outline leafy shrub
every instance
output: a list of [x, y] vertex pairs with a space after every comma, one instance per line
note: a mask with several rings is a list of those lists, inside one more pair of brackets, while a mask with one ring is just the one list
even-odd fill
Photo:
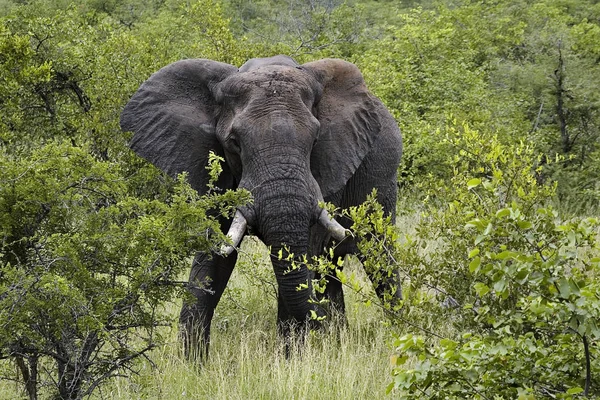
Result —
[[[354, 220], [353, 230], [366, 268], [371, 268], [384, 280], [399, 268], [405, 278], [403, 307], [384, 302], [382, 306], [401, 332], [394, 341], [396, 349], [392, 362], [394, 379], [388, 389], [403, 398], [572, 398], [577, 395], [598, 393], [592, 382], [600, 371], [596, 344], [600, 338], [600, 259], [597, 241], [599, 225], [596, 218], [576, 218], [565, 221], [551, 205], [556, 186], [540, 183], [538, 161], [531, 146], [524, 143], [510, 145], [501, 143], [497, 137], [455, 123], [446, 127], [445, 145], [455, 149], [447, 163], [453, 167], [453, 176], [447, 181], [435, 180], [419, 185], [428, 195], [415, 234], [408, 234], [391, 225], [373, 196], [364, 204], [345, 213]], [[336, 277], [349, 289], [362, 290], [340, 269], [341, 265], [319, 258], [313, 268]]]
[[166, 201], [142, 199], [129, 195], [127, 186], [114, 165], [96, 160], [84, 149], [74, 147], [67, 143], [55, 143], [34, 151], [29, 158], [17, 161], [0, 157], [0, 216], [0, 235], [3, 239], [0, 248], [0, 358], [15, 359], [30, 398], [34, 398], [39, 387], [48, 386], [62, 398], [80, 398], [88, 395], [101, 383], [131, 367], [132, 362], [154, 348], [161, 339], [156, 327], [171, 323], [161, 312], [162, 305], [184, 291], [179, 276], [190, 267], [188, 257], [196, 251], [210, 251], [225, 240], [214, 215], [223, 212], [230, 213], [244, 196], [229, 192], [201, 197], [182, 178]]
[[[248, 200], [247, 193], [211, 191], [203, 197], [189, 187], [183, 176], [175, 183], [126, 148], [127, 135], [118, 128], [118, 117], [123, 104], [150, 72], [186, 53], [233, 61], [238, 54], [226, 24], [214, 2], [208, 0], [188, 6], [182, 2], [168, 2], [156, 20], [136, 21], [135, 33], [101, 12], [88, 13], [74, 6], [58, 11], [42, 0], [14, 8], [13, 13], [0, 20], [0, 187], [0, 360], [12, 360], [16, 365], [4, 377], [21, 383], [30, 399], [40, 396], [75, 399], [87, 396], [110, 378], [133, 369], [134, 360], [145, 356], [162, 341], [157, 326], [171, 324], [171, 317], [163, 313], [163, 305], [184, 292], [180, 276], [189, 266], [188, 257], [198, 251], [211, 251], [225, 241], [216, 218]], [[160, 28], [179, 30], [175, 42], [184, 37], [190, 44], [173, 53]], [[218, 176], [218, 158], [212, 158], [211, 176]]]
[[[424, 303], [418, 292], [434, 289], [426, 310], [436, 310], [436, 304], [450, 305], [450, 310], [437, 306], [437, 316], [447, 316], [437, 324], [454, 324], [454, 332], [444, 328], [424, 337], [413, 331], [396, 339], [397, 352], [394, 358], [394, 382], [390, 387], [406, 398], [430, 397], [435, 398], [531, 398], [542, 396], [569, 398], [581, 392], [592, 394], [591, 378], [600, 368], [593, 344], [600, 338], [600, 283], [600, 260], [597, 242], [598, 222], [595, 218], [564, 220], [549, 206], [554, 187], [539, 184], [534, 166], [537, 161], [530, 146], [525, 144], [503, 145], [496, 139], [463, 126], [448, 128], [448, 144], [457, 148], [454, 158], [455, 174], [449, 182], [438, 182], [435, 193], [415, 236], [395, 257], [410, 267], [410, 297], [405, 300], [412, 307], [419, 307]], [[434, 250], [422, 251], [432, 245]]]

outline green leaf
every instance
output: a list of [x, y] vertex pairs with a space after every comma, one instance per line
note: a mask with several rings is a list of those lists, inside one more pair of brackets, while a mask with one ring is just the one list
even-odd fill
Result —
[[392, 392], [396, 385], [396, 383], [395, 382], [391, 382], [390, 385], [389, 383], [386, 389], [386, 394], [388, 395]]
[[481, 179], [477, 178], [473, 178], [467, 182], [467, 185], [468, 189], [472, 189], [480, 185], [481, 183]]
[[473, 286], [478, 296], [481, 297], [485, 296], [486, 294], [490, 292], [490, 288], [486, 285], [484, 283], [478, 282], [473, 285]]
[[481, 263], [481, 260], [479, 256], [476, 256], [469, 264], [469, 271], [472, 273], [476, 272], [479, 267]]
[[339, 269], [337, 269], [335, 270], [336, 276], [342, 284], [346, 284], [347, 282], [347, 277], [345, 273], [341, 270]]
[[476, 245], [480, 244], [481, 242], [485, 240], [487, 236], [485, 235], [479, 235], [477, 236], [476, 237], [474, 243]]
[[581, 393], [585, 390], [583, 388], [579, 387], [575, 387], [568, 389], [566, 393], [572, 395]]
[[520, 229], [524, 230], [529, 229], [532, 227], [532, 223], [528, 221], [519, 221], [517, 224]]
[[440, 344], [443, 348], [447, 350], [451, 349], [455, 349], [458, 345], [458, 343], [450, 339], [444, 338], [440, 340]]
[[557, 284], [558, 284], [559, 291], [562, 298], [567, 299], [569, 298], [572, 292], [572, 288], [570, 284], [568, 279], [563, 277], [559, 279]]
[[528, 277], [529, 273], [528, 269], [525, 268], [521, 268], [515, 276], [515, 278], [519, 283], [523, 283], [527, 277]]
[[495, 255], [494, 258], [499, 260], [503, 260], [513, 256], [514, 254], [514, 252], [507, 250], [503, 251], [502, 252]]
[[465, 227], [468, 228], [474, 227], [480, 229], [480, 230], [487, 226], [487, 220], [484, 219], [484, 220], [477, 218], [476, 218], [469, 221], [465, 224]]
[[503, 276], [497, 280], [495, 280], [494, 286], [493, 286], [496, 293], [498, 294], [503, 293], [506, 287], [506, 281]]
[[504, 208], [499, 210], [496, 212], [496, 217], [499, 218], [503, 218], [510, 215], [510, 211], [508, 208]]

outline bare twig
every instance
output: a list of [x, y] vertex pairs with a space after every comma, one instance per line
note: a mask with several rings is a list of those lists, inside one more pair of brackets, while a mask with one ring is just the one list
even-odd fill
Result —
[[532, 128], [530, 132], [529, 132], [530, 134], [536, 131], [538, 127], [541, 116], [543, 109], [544, 105], [544, 101], [542, 100], [540, 107], [538, 111], [536, 119]]

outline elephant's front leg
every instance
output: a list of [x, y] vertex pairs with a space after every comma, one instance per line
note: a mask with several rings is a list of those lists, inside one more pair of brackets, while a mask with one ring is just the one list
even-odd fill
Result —
[[180, 315], [181, 334], [184, 344], [184, 354], [189, 359], [204, 359], [208, 354], [211, 322], [217, 305], [229, 280], [237, 259], [237, 251], [227, 257], [198, 253], [193, 262], [189, 279], [189, 289], [193, 298], [185, 300]]
[[300, 264], [293, 267], [286, 263], [279, 261], [274, 261], [273, 264], [275, 273], [278, 283], [278, 302], [277, 327], [280, 337], [284, 340], [286, 357], [291, 354], [292, 343], [296, 341], [300, 344], [304, 339], [305, 335], [311, 330], [315, 330], [320, 328], [321, 324], [318, 318], [323, 316], [323, 311], [315, 304], [312, 285], [309, 272], [306, 265]]
[[[402, 303], [402, 281], [399, 270], [393, 264], [393, 260], [389, 259], [387, 266], [371, 267], [364, 268], [367, 275], [372, 283], [377, 295], [384, 304], [388, 304], [393, 308]], [[365, 256], [361, 255], [356, 243], [356, 239], [348, 238], [343, 242], [337, 245], [334, 254], [334, 260], [345, 257], [350, 254], [355, 254], [360, 262], [365, 266], [367, 265]], [[343, 305], [343, 296], [341, 302], [336, 297], [342, 296], [342, 285], [336, 277], [331, 276], [329, 279], [333, 284], [329, 290], [329, 280], [326, 295], [331, 298], [333, 304]], [[347, 220], [344, 222], [349, 224]]]

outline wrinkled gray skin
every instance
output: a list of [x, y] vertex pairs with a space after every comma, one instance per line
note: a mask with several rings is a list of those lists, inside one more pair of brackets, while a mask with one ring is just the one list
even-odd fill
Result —
[[[121, 129], [134, 132], [130, 148], [172, 176], [187, 170], [191, 185], [201, 193], [206, 193], [208, 152], [212, 151], [225, 157], [226, 163], [218, 184], [222, 189], [245, 188], [253, 194], [254, 203], [239, 210], [255, 233], [276, 254], [285, 245], [296, 255], [319, 253], [332, 240], [330, 232], [317, 222], [320, 211], [318, 204], [322, 199], [344, 209], [362, 203], [375, 187], [386, 213], [394, 217], [397, 193], [397, 171], [402, 149], [401, 135], [394, 119], [379, 100], [368, 92], [361, 74], [353, 64], [338, 59], [326, 59], [301, 65], [285, 55], [250, 60], [239, 69], [231, 65], [204, 59], [192, 59], [176, 62], [161, 69], [144, 82], [126, 106], [121, 116]], [[198, 254], [193, 262], [190, 278], [190, 289], [197, 301], [183, 306], [180, 317], [187, 355], [207, 355], [211, 320], [237, 259], [236, 251], [227, 256]], [[298, 290], [299, 285], [310, 283], [310, 272], [304, 267], [290, 271], [285, 261], [273, 261], [273, 267], [278, 285], [278, 327], [285, 336], [294, 328], [305, 328], [315, 323], [308, 320], [311, 310], [321, 313], [310, 301], [312, 289]], [[344, 312], [342, 288], [339, 282], [331, 279], [325, 295], [337, 311]], [[391, 287], [400, 298], [399, 278], [394, 276], [385, 282], [373, 282], [378, 294]], [[351, 238], [345, 238], [337, 249], [337, 257], [356, 250]], [[223, 221], [222, 230], [227, 231], [231, 222]]]

